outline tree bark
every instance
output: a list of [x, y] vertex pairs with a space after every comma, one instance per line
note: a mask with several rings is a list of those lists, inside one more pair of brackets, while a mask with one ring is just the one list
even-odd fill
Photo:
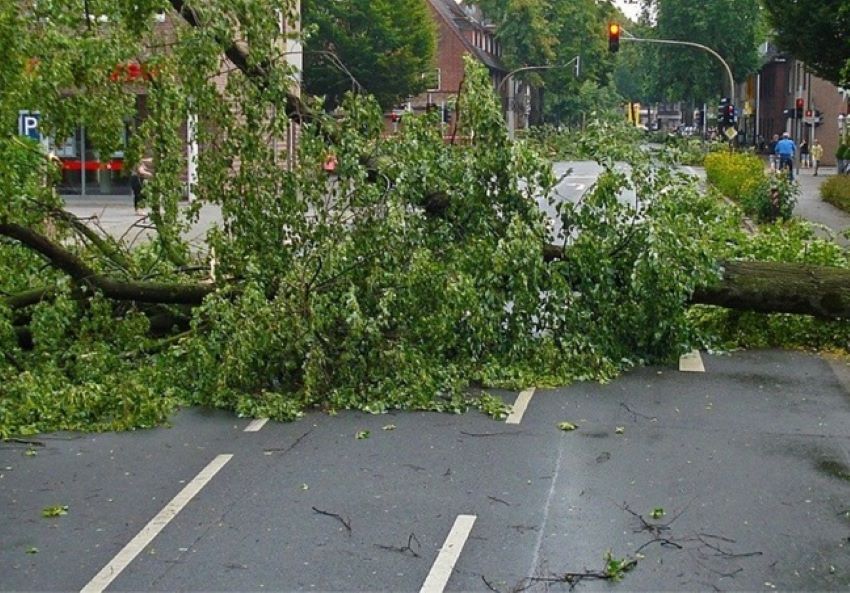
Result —
[[[4, 235], [16, 240], [41, 254], [56, 268], [66, 273], [81, 286], [100, 291], [108, 298], [125, 301], [195, 305], [200, 304], [205, 297], [216, 290], [216, 286], [212, 284], [173, 284], [116, 280], [99, 274], [90, 268], [77, 256], [38, 233], [26, 227], [11, 223], [0, 223], [0, 235]], [[14, 299], [20, 297], [8, 297]]]
[[721, 263], [723, 272], [721, 281], [711, 286], [698, 288], [692, 296], [691, 303], [715, 305], [727, 308], [765, 313], [785, 313], [809, 315], [826, 319], [850, 318], [850, 270], [839, 268], [780, 262], [752, 262], [735, 261]]

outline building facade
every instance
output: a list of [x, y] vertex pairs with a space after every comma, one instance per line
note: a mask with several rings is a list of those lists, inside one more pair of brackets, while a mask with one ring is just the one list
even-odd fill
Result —
[[[745, 128], [748, 144], [768, 143], [773, 136], [788, 132], [798, 144], [804, 137], [811, 145], [816, 137], [824, 149], [823, 164], [829, 166], [835, 165], [835, 154], [840, 140], [840, 128], [839, 117], [847, 115], [847, 102], [845, 96], [837, 86], [812, 74], [806, 67], [805, 63], [778, 51], [770, 45], [765, 47], [763, 67], [747, 81], [744, 96], [749, 104], [750, 114], [745, 117]], [[797, 105], [802, 104], [802, 117], [797, 117]]]
[[397, 117], [402, 111], [424, 112], [427, 108], [436, 109], [444, 114], [444, 121], [447, 125], [447, 133], [451, 133], [456, 122], [456, 115], [453, 108], [464, 76], [464, 55], [471, 55], [488, 68], [494, 88], [498, 89], [507, 72], [501, 61], [501, 46], [495, 36], [495, 26], [487, 21], [479, 9], [454, 0], [426, 0], [437, 27], [437, 42], [435, 70], [429, 76], [429, 89], [413, 98], [394, 112]]
[[[124, 196], [130, 194], [130, 173], [125, 165], [123, 149], [108, 155], [102, 154], [90, 140], [84, 126], [79, 126], [71, 137], [60, 143], [51, 138], [46, 140], [47, 148], [60, 159], [62, 168], [62, 177], [57, 189], [63, 196]], [[127, 92], [135, 95], [136, 117], [125, 125], [120, 144], [126, 147], [136, 125], [148, 115], [145, 78], [148, 74], [142, 65], [136, 63], [116, 64], [110, 82], [124, 85]], [[192, 190], [197, 174], [195, 167], [199, 148], [194, 131], [198, 121], [198, 114], [188, 111], [179, 131], [185, 142], [187, 169], [185, 173], [187, 198], [194, 196]], [[303, 49], [300, 41], [294, 36], [288, 38], [281, 50], [282, 58], [295, 69], [296, 75], [292, 88], [293, 93], [300, 94], [300, 74], [303, 69]], [[175, 39], [175, 29], [183, 25], [182, 20], [174, 14], [164, 13], [157, 16], [154, 31], [155, 36], [166, 45]], [[283, 166], [293, 166], [298, 133], [298, 125], [290, 124], [286, 135], [276, 147]], [[285, 19], [282, 13], [275, 16], [282, 31], [286, 35], [300, 31], [300, 22], [296, 19], [292, 22]], [[234, 69], [234, 65], [223, 57], [220, 74], [215, 83], [223, 89], [226, 83], [227, 73]], [[296, 14], [300, 14], [300, 2], [296, 2]]]

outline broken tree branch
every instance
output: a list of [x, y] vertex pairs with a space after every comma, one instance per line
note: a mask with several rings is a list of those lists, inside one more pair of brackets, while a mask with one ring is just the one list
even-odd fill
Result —
[[53, 266], [67, 274], [80, 285], [102, 292], [105, 296], [114, 300], [195, 305], [200, 304], [206, 296], [214, 292], [217, 287], [213, 284], [172, 284], [145, 282], [119, 281], [100, 275], [86, 265], [79, 257], [33, 230], [15, 223], [0, 223], [0, 234], [14, 239], [45, 257]]

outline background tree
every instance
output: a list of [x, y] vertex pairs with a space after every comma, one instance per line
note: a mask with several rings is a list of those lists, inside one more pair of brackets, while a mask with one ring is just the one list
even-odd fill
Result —
[[819, 76], [836, 84], [847, 83], [847, 73], [842, 72], [850, 59], [850, 4], [844, 0], [798, 0], [791, 2], [784, 0], [762, 0], [773, 29], [774, 39], [778, 47], [806, 63], [807, 67]]
[[[757, 68], [762, 16], [757, 0], [715, 0], [708, 2], [697, 0], [649, 0], [644, 4], [655, 17], [654, 36], [658, 38], [696, 42], [710, 47], [722, 56], [729, 65], [736, 81], [742, 80]], [[699, 50], [673, 46], [657, 48], [658, 63], [655, 95], [672, 100], [684, 100], [699, 104], [728, 93], [728, 78], [725, 71], [715, 58]]]
[[338, 106], [345, 92], [355, 90], [351, 75], [370, 94], [374, 96], [385, 110], [409, 96], [418, 94], [427, 88], [428, 79], [424, 76], [434, 68], [433, 62], [436, 43], [436, 31], [433, 18], [424, 0], [303, 0], [303, 23], [307, 36], [305, 47], [305, 86], [310, 94], [326, 97], [328, 107]]
[[[609, 2], [598, 3], [592, 0], [483, 0], [475, 3], [497, 24], [497, 35], [503, 45], [503, 58], [508, 68], [513, 69], [523, 66], [565, 64], [577, 56], [581, 58], [581, 74], [577, 80], [571, 67], [524, 73], [519, 76], [534, 86], [542, 87], [545, 98], [542, 102], [542, 111], [545, 118], [559, 121], [580, 120], [581, 114], [599, 108], [604, 109], [617, 102], [617, 97], [612, 102], [608, 87], [614, 59], [608, 54], [605, 25], [615, 12]], [[588, 85], [607, 90], [601, 93], [594, 92]]]

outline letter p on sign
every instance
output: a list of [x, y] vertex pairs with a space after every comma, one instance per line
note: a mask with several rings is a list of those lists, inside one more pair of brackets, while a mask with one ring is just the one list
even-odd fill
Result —
[[42, 139], [39, 129], [39, 122], [40, 116], [38, 112], [20, 111], [18, 123], [19, 131], [19, 135], [28, 137], [35, 141], [40, 142]]

